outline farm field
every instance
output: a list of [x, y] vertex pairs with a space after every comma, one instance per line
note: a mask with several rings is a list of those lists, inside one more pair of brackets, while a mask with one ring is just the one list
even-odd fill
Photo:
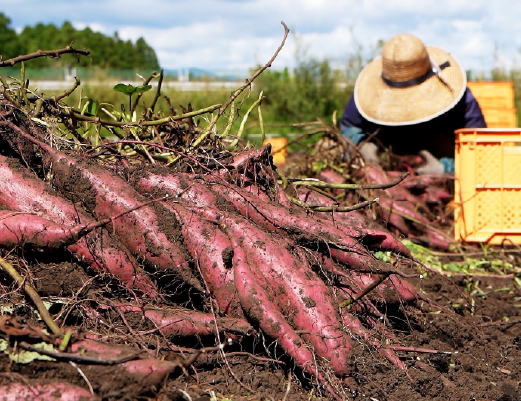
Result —
[[[0, 394], [34, 400], [191, 400], [195, 401], [290, 400], [517, 400], [521, 398], [521, 252], [518, 245], [457, 244], [452, 238], [454, 177], [420, 177], [413, 173], [418, 157], [401, 158], [386, 150], [380, 164], [367, 164], [356, 155], [346, 164], [344, 154], [352, 150], [339, 133], [336, 112], [349, 92], [327, 80], [327, 66], [313, 63], [311, 70], [323, 73], [322, 86], [303, 81], [293, 89], [310, 91], [300, 98], [277, 91], [289, 77], [266, 71], [273, 59], [232, 90], [185, 92], [160, 86], [162, 76], [154, 73], [140, 85], [124, 84], [102, 88], [77, 83], [65, 90], [41, 93], [17, 82], [3, 83], [0, 95], [0, 250]], [[275, 163], [271, 144], [262, 144], [263, 137], [291, 134], [286, 163]]]

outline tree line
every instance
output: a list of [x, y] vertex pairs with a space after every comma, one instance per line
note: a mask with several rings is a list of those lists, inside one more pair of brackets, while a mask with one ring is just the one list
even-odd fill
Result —
[[52, 24], [39, 23], [34, 26], [26, 26], [19, 34], [11, 26], [11, 19], [0, 11], [0, 54], [3, 60], [40, 50], [48, 50], [62, 48], [71, 45], [76, 48], [88, 49], [91, 53], [90, 58], [86, 57], [77, 58], [71, 55], [64, 55], [58, 60], [51, 60], [47, 58], [42, 58], [31, 60], [31, 67], [38, 68], [65, 66], [74, 66], [83, 67], [94, 66], [107, 68], [130, 69], [140, 68], [152, 70], [159, 70], [159, 63], [154, 49], [148, 45], [144, 39], [140, 38], [134, 43], [129, 40], [122, 40], [116, 31], [112, 37], [93, 31], [87, 27], [81, 30], [76, 29], [70, 22], [65, 21], [60, 28]]

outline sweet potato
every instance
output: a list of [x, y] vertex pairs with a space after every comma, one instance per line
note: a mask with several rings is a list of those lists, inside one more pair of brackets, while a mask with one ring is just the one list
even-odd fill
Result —
[[455, 197], [449, 193], [443, 188], [439, 188], [428, 186], [423, 194], [419, 195], [422, 200], [429, 204], [437, 204], [441, 202], [449, 202]]
[[271, 149], [271, 144], [268, 143], [264, 146], [258, 149], [253, 149], [249, 151], [243, 152], [239, 154], [234, 156], [232, 162], [226, 164], [227, 170], [237, 170], [241, 172], [249, 168], [258, 162], [265, 165], [269, 165], [269, 161]]
[[361, 323], [356, 317], [350, 314], [346, 313], [341, 315], [347, 328], [353, 332], [351, 333], [358, 335], [364, 341], [378, 350], [380, 354], [386, 358], [390, 362], [400, 369], [405, 371], [406, 367], [403, 363], [392, 350], [386, 347], [386, 345], [382, 344], [375, 340], [374, 334], [369, 332]]
[[[346, 178], [341, 174], [335, 171], [330, 169], [325, 169], [327, 170], [323, 170], [318, 174], [317, 178], [322, 181], [329, 183], [336, 184], [342, 184], [346, 182]], [[337, 188], [338, 189], [333, 189], [332, 192], [336, 195], [338, 195], [344, 192], [345, 192], [345, 190]]]
[[[336, 400], [341, 398], [329, 385], [337, 379], [332, 372], [343, 378], [350, 374], [352, 352], [349, 332], [358, 333], [365, 343], [379, 348], [368, 327], [368, 319], [358, 318], [352, 312], [378, 316], [379, 312], [364, 289], [377, 288], [376, 295], [386, 300], [386, 290], [393, 286], [405, 299], [415, 299], [415, 295], [406, 282], [392, 276], [393, 268], [373, 257], [368, 248], [391, 249], [395, 252], [409, 253], [392, 235], [368, 228], [364, 221], [314, 213], [291, 204], [277, 185], [265, 149], [240, 154], [226, 167], [226, 171], [200, 175], [181, 174], [165, 169], [155, 175], [142, 170], [133, 181], [121, 178], [119, 166], [106, 167], [103, 163], [113, 158], [88, 159], [57, 151], [24, 133], [20, 136], [33, 142], [38, 152], [27, 150], [40, 164], [27, 163], [40, 171], [46, 170], [56, 186], [70, 199], [85, 206], [96, 218], [108, 217], [133, 207], [152, 194], [169, 193], [176, 199], [167, 206], [157, 205], [132, 212], [112, 228], [136, 257], [155, 269], [155, 274], [165, 283], [171, 271], [178, 273], [184, 289], [194, 288], [200, 292], [194, 296], [179, 292], [179, 299], [199, 309], [217, 303], [217, 315], [143, 303], [131, 298], [110, 303], [122, 318], [130, 314], [127, 325], [140, 318], [154, 324], [137, 334], [159, 333], [169, 337], [226, 333], [250, 334], [255, 326], [273, 340], [268, 349], [284, 350], [305, 373], [311, 374], [319, 385], [325, 385]], [[93, 347], [72, 351], [78, 355], [98, 355], [99, 359], [111, 359], [115, 373], [130, 374], [136, 379], [156, 383], [180, 365], [162, 362], [135, 353], [130, 362], [112, 361], [117, 351]], [[209, 167], [195, 165], [199, 148], [175, 167], [207, 171]], [[347, 298], [361, 295], [352, 309], [340, 307], [338, 292]], [[127, 153], [129, 165], [140, 160]], [[378, 277], [391, 277], [379, 286]], [[267, 190], [265, 194], [255, 187], [257, 183]], [[237, 318], [241, 309], [248, 320]], [[328, 267], [321, 271], [320, 257]], [[87, 224], [79, 217], [74, 225]], [[89, 320], [96, 320], [95, 314], [86, 314]], [[49, 220], [47, 212], [38, 215]], [[153, 344], [158, 351], [164, 344]], [[74, 226], [70, 221], [65, 226], [69, 229]], [[35, 129], [34, 136], [42, 137]]]
[[126, 361], [115, 365], [118, 374], [125, 373], [141, 384], [149, 386], [157, 384], [163, 380], [168, 374], [181, 367], [180, 363], [171, 361], [161, 360], [149, 357], [137, 357], [142, 352], [127, 346], [112, 344], [108, 344], [90, 340], [82, 340], [71, 344], [71, 353], [99, 360], [107, 364], [107, 362], [120, 360], [126, 357], [136, 356], [133, 360]]
[[[99, 218], [107, 218], [133, 208], [145, 201], [140, 194], [121, 178], [99, 164], [83, 161], [56, 150], [16, 126], [10, 127], [24, 139], [31, 142], [39, 148], [45, 165], [52, 168], [55, 185], [66, 195], [70, 195], [74, 202], [81, 201], [88, 211], [94, 214]], [[114, 227], [118, 237], [136, 258], [142, 258], [151, 266], [160, 270], [170, 270], [180, 279], [199, 291], [203, 291], [202, 286], [191, 270], [188, 264], [188, 256], [181, 248], [181, 241], [172, 235], [168, 235], [162, 227], [154, 209], [150, 205], [135, 210], [121, 217], [121, 222]], [[87, 193], [77, 197], [78, 188], [82, 188]], [[168, 212], [162, 209], [163, 218], [167, 217]]]
[[[232, 190], [222, 183], [214, 183], [210, 189], [206, 189], [200, 184], [194, 182], [194, 178], [187, 175], [166, 176], [149, 173], [139, 178], [135, 185], [142, 191], [152, 190], [154, 188], [160, 191], [153, 194], [168, 194], [174, 197], [178, 196], [188, 201], [191, 205], [203, 208], [219, 205], [226, 210], [233, 208], [246, 217], [270, 231], [282, 230], [300, 234], [313, 235], [322, 241], [341, 244], [363, 254], [369, 253], [349, 235], [353, 234], [357, 237], [364, 236], [361, 232], [354, 230], [346, 233], [323, 222], [313, 219], [306, 215], [304, 211], [297, 209], [291, 211], [280, 205], [274, 205], [261, 201], [249, 192], [236, 187]], [[215, 197], [212, 192], [216, 193], [220, 198]], [[228, 204], [222, 202], [228, 200]]]
[[[213, 185], [212, 190], [234, 205], [241, 215], [246, 216], [267, 229], [273, 226], [279, 227], [287, 231], [303, 235], [312, 236], [319, 240], [328, 243], [332, 248], [341, 244], [343, 249], [348, 249], [354, 253], [362, 255], [367, 255], [368, 251], [357, 241], [374, 234], [376, 243], [379, 239], [386, 239], [387, 236], [376, 232], [360, 230], [346, 225], [342, 225], [336, 226], [327, 221], [310, 217], [301, 208], [294, 208], [290, 209], [260, 201], [252, 195], [245, 191], [236, 190], [232, 191], [227, 191], [225, 187], [221, 185]], [[405, 247], [398, 244], [394, 244], [393, 248], [404, 254], [409, 254]]]
[[129, 305], [120, 305], [115, 307], [124, 312], [131, 312], [139, 314], [145, 317], [154, 323], [159, 330], [166, 336], [181, 336], [216, 335], [216, 331], [236, 334], [249, 335], [255, 332], [253, 328], [246, 320], [238, 318], [220, 317], [216, 317], [210, 314], [193, 310], [166, 308], [148, 308], [144, 309]]
[[250, 318], [254, 320], [267, 335], [277, 340], [279, 344], [295, 362], [299, 366], [305, 371], [317, 379], [337, 401], [343, 400], [325, 379], [315, 365], [314, 355], [310, 352], [304, 342], [290, 325], [274, 303], [274, 296], [268, 294], [269, 284], [256, 267], [248, 262], [248, 258], [239, 243], [237, 238], [231, 237], [234, 250], [234, 272], [236, 287], [241, 304]]
[[412, 238], [414, 238], [405, 222], [405, 219], [409, 220], [414, 228], [423, 234], [415, 237], [423, 238], [426, 243], [439, 248], [446, 249], [450, 246], [451, 242], [450, 237], [445, 235], [433, 228], [433, 224], [425, 217], [420, 213], [414, 210], [414, 205], [410, 202], [392, 202], [389, 198], [380, 202], [385, 214], [389, 215], [389, 222], [398, 228], [404, 235], [408, 235]]
[[86, 389], [67, 383], [60, 382], [45, 384], [25, 382], [23, 383], [16, 382], [0, 386], [0, 400], [5, 401], [19, 401], [23, 400], [38, 401], [95, 401], [100, 398], [92, 394]]
[[[346, 213], [329, 212], [325, 213], [315, 213], [315, 216], [327, 218], [332, 220], [354, 228], [360, 231], [367, 227], [371, 224], [366, 217], [358, 211], [353, 211]], [[297, 193], [297, 198], [303, 202], [311, 205], [330, 206], [330, 207], [339, 206], [339, 202], [327, 196], [310, 189], [303, 187], [299, 187], [296, 189]]]
[[[320, 268], [333, 275], [339, 277], [342, 282], [347, 284], [349, 289], [348, 292], [353, 295], [362, 290], [366, 287], [372, 284], [374, 280], [378, 277], [378, 273], [389, 274], [389, 279], [381, 283], [374, 292], [378, 294], [382, 299], [386, 299], [384, 292], [387, 287], [394, 290], [400, 295], [400, 302], [410, 302], [419, 298], [418, 294], [409, 283], [396, 276], [401, 273], [392, 267], [388, 267], [382, 271], [374, 271], [370, 274], [358, 271], [347, 270], [342, 264], [336, 264], [332, 259], [319, 255], [315, 257]], [[376, 312], [375, 306], [367, 304], [373, 313]], [[331, 253], [338, 253], [338, 250], [331, 249]], [[336, 259], [342, 259], [344, 256], [337, 255]], [[342, 286], [343, 290], [346, 287]]]
[[[159, 270], [168, 270], [174, 273], [178, 279], [187, 283], [195, 289], [202, 291], [202, 286], [191, 270], [188, 263], [189, 258], [182, 248], [182, 243], [180, 237], [170, 233], [160, 226], [160, 221], [153, 206], [145, 206], [121, 217], [119, 224], [115, 225], [115, 230], [122, 243], [138, 258], [142, 258], [146, 263]], [[65, 192], [70, 192], [74, 186], [82, 184], [90, 188], [90, 197], [86, 205], [89, 210], [101, 218], [106, 218], [112, 215], [120, 213], [145, 201], [143, 197], [121, 178], [97, 164], [90, 164], [77, 160], [62, 153], [46, 149], [53, 165], [54, 183]], [[163, 220], [168, 216], [168, 211], [159, 207]], [[170, 228], [176, 224], [175, 219], [171, 218]]]
[[35, 214], [4, 209], [0, 211], [0, 246], [9, 248], [20, 247], [31, 247], [43, 251], [56, 251], [66, 247], [75, 243], [80, 239], [96, 229], [113, 222], [114, 218], [106, 219], [102, 221], [88, 224], [81, 224], [71, 227], [67, 227], [53, 222]]
[[[390, 233], [379, 229], [370, 228], [371, 224], [366, 217], [357, 211], [346, 212], [348, 213], [323, 212], [314, 214], [317, 217], [331, 221], [342, 227], [352, 227], [364, 234], [359, 240], [370, 249], [389, 251], [409, 257], [410, 253], [407, 248]], [[298, 190], [298, 198], [304, 202], [316, 205], [331, 206], [336, 206], [337, 202], [312, 190], [302, 188]]]
[[[437, 230], [433, 228], [437, 220], [437, 213], [431, 211], [427, 204], [439, 204], [449, 200], [453, 197], [446, 190], [448, 178], [444, 176], [416, 176], [412, 175], [397, 185], [384, 191], [380, 190], [376, 192], [380, 198], [380, 215], [402, 234], [410, 237], [419, 239], [434, 247], [445, 249], [452, 243], [451, 238], [442, 234]], [[392, 171], [386, 172], [378, 166], [367, 166], [358, 173], [371, 183], [382, 183], [388, 181], [388, 177], [398, 177], [401, 173]], [[409, 221], [410, 225], [405, 222]]]
[[[73, 227], [79, 224], [89, 225], [96, 222], [79, 208], [66, 200], [55, 192], [45, 183], [29, 173], [15, 160], [0, 156], [0, 181], [2, 185], [2, 191], [0, 191], [0, 205], [13, 210], [35, 214], [62, 226]], [[90, 234], [67, 247], [67, 248], [77, 259], [86, 263], [95, 270], [108, 273], [119, 279], [127, 287], [135, 289], [153, 297], [157, 296], [157, 290], [146, 274], [135, 262], [122, 245], [109, 235], [106, 230], [99, 230]]]
[[164, 381], [165, 377], [180, 367], [179, 363], [166, 360], [160, 360], [153, 358], [145, 358], [126, 362], [120, 365], [122, 369], [133, 377], [139, 384], [147, 386], [154, 386]]
[[[187, 174], [165, 175], [147, 172], [135, 179], [134, 186], [141, 192], [149, 193], [155, 196], [159, 196], [169, 195], [174, 198], [178, 197], [186, 201], [189, 205], [204, 208], [208, 207], [213, 208], [217, 205], [226, 210], [233, 210], [237, 209], [236, 205], [230, 203], [223, 196], [219, 196], [215, 193], [207, 186], [202, 183], [201, 177], [191, 176]], [[268, 221], [263, 221], [263, 225], [268, 230], [277, 232], [278, 227]], [[216, 183], [212, 188], [219, 187]], [[253, 217], [257, 214], [254, 210]], [[234, 186], [233, 191], [238, 190]], [[250, 217], [246, 211], [246, 216]]]
[[[450, 238], [441, 234], [432, 228], [431, 220], [436, 219], [430, 212], [425, 200], [431, 202], [437, 202], [441, 200], [448, 200], [451, 196], [443, 189], [426, 188], [423, 196], [414, 195], [407, 190], [407, 187], [410, 183], [396, 186], [387, 190], [390, 195], [386, 198], [382, 196], [380, 200], [384, 213], [392, 224], [396, 227], [405, 235], [409, 235], [410, 231], [404, 220], [409, 220], [414, 227], [418, 230], [429, 244], [441, 248], [448, 248], [451, 242]], [[364, 169], [364, 174], [372, 180], [378, 182], [386, 180], [386, 174], [383, 170], [372, 167], [368, 169]], [[440, 178], [420, 177], [422, 178], [414, 178], [416, 182], [422, 181], [430, 186], [440, 184]]]
[[381, 207], [388, 213], [396, 213], [403, 217], [412, 221], [417, 221], [428, 226], [431, 222], [418, 211], [416, 211], [414, 202], [408, 201], [396, 201], [390, 198], [386, 199], [381, 199], [380, 202]]
[[331, 292], [324, 283], [313, 271], [309, 265], [305, 256], [299, 252], [298, 248], [292, 249], [290, 243], [283, 238], [271, 236], [241, 217], [220, 215], [215, 210], [206, 209], [200, 214], [222, 224], [231, 239], [237, 238], [241, 242], [242, 251], [248, 259], [250, 265], [255, 265], [269, 284], [276, 292], [275, 302], [297, 329], [311, 332], [302, 335], [314, 348], [317, 355], [329, 360], [336, 373], [340, 375], [345, 375], [349, 373], [349, 363], [351, 356], [351, 343], [341, 330], [340, 321], [336, 308], [331, 301], [333, 297]]
[[[414, 208], [429, 214], [429, 209], [427, 205], [411, 193], [400, 183], [385, 190], [375, 190], [382, 194], [382, 191], [386, 191], [395, 202], [399, 202], [408, 201], [414, 204]], [[363, 176], [366, 181], [375, 184], [384, 184], [390, 181], [390, 180], [385, 171], [379, 165], [367, 165], [358, 173]]]
[[178, 204], [165, 203], [165, 207], [174, 213], [181, 225], [181, 231], [188, 250], [194, 259], [194, 263], [199, 267], [201, 275], [205, 282], [211, 295], [216, 301], [220, 311], [228, 316], [245, 317], [236, 294], [232, 265], [232, 250], [231, 243], [227, 235], [219, 229], [216, 225], [201, 218], [196, 214], [190, 212]]
[[[376, 271], [382, 263], [374, 259], [370, 253], [363, 245], [362, 238], [369, 236], [371, 232], [365, 235], [363, 231], [359, 231], [344, 225], [337, 227], [327, 221], [310, 217], [301, 209], [296, 208], [289, 210], [280, 206], [270, 204], [257, 200], [249, 193], [242, 191], [226, 191], [224, 186], [214, 185], [211, 189], [234, 205], [241, 215], [246, 216], [258, 224], [269, 230], [273, 225], [293, 234], [297, 234], [301, 237], [306, 237], [319, 243], [325, 243], [330, 249], [337, 248], [348, 253], [350, 257], [340, 260], [356, 269], [366, 270], [373, 267]], [[388, 246], [393, 250], [402, 254], [409, 256], [409, 251], [401, 244], [396, 241], [388, 240], [386, 236], [382, 235]], [[375, 236], [381, 235], [375, 232]], [[382, 265], [380, 269], [386, 269]]]
[[[298, 210], [290, 211], [282, 206], [261, 201], [248, 192], [235, 187], [227, 192], [225, 185], [221, 184], [212, 185], [211, 190], [202, 184], [198, 183], [194, 177], [189, 181], [187, 175], [166, 176], [150, 173], [146, 173], [134, 182], [139, 191], [151, 192], [155, 195], [163, 195], [168, 194], [174, 197], [179, 196], [189, 204], [204, 209], [214, 208], [216, 204], [225, 211], [233, 209], [273, 233], [288, 231], [294, 234], [298, 233], [301, 237], [311, 237], [313, 233], [317, 236], [311, 240], [326, 242], [329, 247], [327, 252], [341, 262], [347, 264], [356, 270], [368, 272], [388, 272], [389, 268], [386, 264], [375, 259], [362, 245], [345, 233], [349, 229], [344, 226], [337, 228], [325, 221], [311, 218]], [[409, 256], [409, 252], [405, 246], [390, 236], [382, 234], [384, 244], [396, 252]], [[371, 232], [376, 236], [381, 234], [377, 232]], [[340, 250], [334, 248], [340, 246]]]
[[73, 229], [52, 222], [37, 215], [9, 210], [0, 210], [0, 246], [7, 248], [24, 247], [29, 246], [44, 251], [55, 251], [74, 243], [80, 238], [80, 231], [85, 225], [76, 226], [73, 233]]

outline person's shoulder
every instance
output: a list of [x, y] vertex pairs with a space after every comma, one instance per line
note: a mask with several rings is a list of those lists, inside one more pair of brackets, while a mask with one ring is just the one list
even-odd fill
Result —
[[477, 104], [477, 101], [469, 87], [466, 87], [464, 92], [460, 99], [449, 112], [451, 111], [454, 112], [458, 112], [458, 110], [463, 110], [467, 109], [470, 105]]
[[467, 99], [471, 99], [475, 100], [475, 98], [473, 94], [471, 89], [467, 86], [466, 85], [465, 91], [463, 95], [463, 98]]

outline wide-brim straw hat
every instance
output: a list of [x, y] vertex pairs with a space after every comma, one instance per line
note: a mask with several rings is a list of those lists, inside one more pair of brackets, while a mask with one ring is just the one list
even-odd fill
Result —
[[355, 84], [354, 95], [355, 103], [360, 113], [368, 120], [377, 124], [391, 126], [416, 124], [430, 120], [453, 108], [462, 97], [466, 88], [466, 76], [465, 72], [457, 60], [447, 52], [439, 48], [426, 46], [415, 36], [408, 34], [399, 34], [390, 39], [382, 48], [382, 55], [369, 63], [360, 73]]

